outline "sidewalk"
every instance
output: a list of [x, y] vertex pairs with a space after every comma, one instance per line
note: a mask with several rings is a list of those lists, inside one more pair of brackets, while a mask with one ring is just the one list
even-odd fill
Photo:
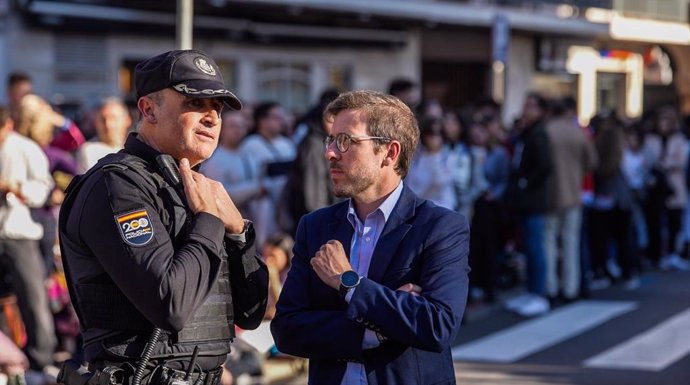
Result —
[[276, 385], [307, 385], [307, 372], [308, 370], [306, 361], [298, 361], [286, 359], [278, 359], [274, 358], [266, 361], [265, 368], [265, 378], [267, 384]]

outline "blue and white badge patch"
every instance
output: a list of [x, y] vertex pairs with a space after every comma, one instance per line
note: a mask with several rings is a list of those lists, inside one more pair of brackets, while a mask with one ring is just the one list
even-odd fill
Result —
[[141, 209], [118, 216], [115, 218], [124, 241], [128, 244], [134, 246], [143, 246], [150, 242], [153, 237], [154, 232], [152, 223], [145, 209]]

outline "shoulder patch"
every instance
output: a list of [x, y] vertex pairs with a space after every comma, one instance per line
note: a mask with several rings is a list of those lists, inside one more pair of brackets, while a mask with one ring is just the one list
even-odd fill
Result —
[[154, 231], [153, 226], [146, 209], [140, 209], [116, 216], [115, 218], [119, 229], [123, 239], [126, 243], [132, 246], [142, 246], [147, 244], [153, 239]]

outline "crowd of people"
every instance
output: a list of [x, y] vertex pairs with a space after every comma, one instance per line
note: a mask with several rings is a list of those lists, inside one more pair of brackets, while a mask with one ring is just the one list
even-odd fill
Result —
[[[87, 125], [79, 126], [72, 120], [59, 113], [43, 98], [32, 93], [33, 84], [29, 76], [22, 73], [12, 73], [7, 80], [8, 107], [0, 107], [0, 189], [2, 193], [0, 249], [0, 296], [3, 300], [2, 331], [8, 336], [2, 342], [10, 341], [23, 348], [25, 355], [22, 360], [7, 364], [16, 373], [18, 368], [29, 370], [38, 381], [45, 376], [52, 379], [57, 374], [54, 353], [58, 351], [79, 353], [79, 326], [71, 306], [56, 242], [57, 230], [57, 211], [64, 198], [64, 192], [72, 177], [90, 168], [103, 156], [121, 149], [131, 124], [129, 113], [125, 105], [117, 99], [109, 99], [93, 108]], [[3, 347], [0, 351], [11, 352], [10, 347]], [[88, 125], [93, 131], [81, 130]]]
[[689, 167], [687, 134], [676, 108], [663, 105], [636, 120], [625, 119], [605, 110], [583, 127], [578, 123], [576, 101], [572, 98], [548, 99], [538, 93], [528, 93], [521, 113], [508, 128], [502, 125], [497, 104], [487, 101], [458, 112], [442, 108], [432, 101], [421, 103], [417, 108], [421, 142], [406, 181], [420, 196], [461, 212], [471, 220], [470, 301], [495, 301], [497, 289], [505, 289], [523, 281], [525, 292], [504, 302], [506, 309], [527, 317], [545, 314], [554, 306], [590, 296], [592, 292], [618, 283], [630, 290], [640, 288], [642, 272], [654, 270], [690, 270], [690, 220], [688, 206]]
[[[660, 107], [636, 121], [624, 120], [612, 113], [600, 113], [584, 128], [578, 122], [573, 98], [548, 99], [537, 93], [527, 94], [521, 115], [508, 128], [502, 123], [500, 105], [487, 98], [462, 109], [447, 108], [434, 100], [421, 100], [418, 85], [407, 79], [395, 79], [387, 91], [407, 104], [414, 112], [422, 135], [403, 183], [422, 198], [463, 214], [471, 224], [470, 261], [470, 302], [496, 302], [498, 291], [524, 284], [525, 293], [505, 302], [506, 308], [528, 318], [546, 313], [556, 304], [590, 296], [592, 291], [617, 283], [632, 291], [640, 286], [640, 274], [651, 269], [690, 270], [689, 143], [675, 107]], [[56, 350], [79, 356], [79, 326], [70, 304], [56, 240], [57, 212], [71, 178], [86, 171], [105, 155], [121, 150], [137, 119], [120, 99], [107, 98], [77, 119], [63, 116], [41, 97], [32, 93], [31, 77], [15, 72], [7, 81], [8, 107], [0, 107], [0, 267], [1, 347], [11, 342], [24, 351], [0, 347], [0, 369], [13, 374], [26, 370], [55, 375]], [[224, 110], [218, 149], [199, 171], [221, 182], [242, 214], [255, 224], [256, 242], [270, 271], [268, 321], [275, 315], [275, 305], [290, 266], [292, 240], [303, 215], [338, 201], [329, 182], [329, 162], [324, 156], [324, 143], [330, 135], [332, 120], [323, 112], [342, 90], [327, 89], [313, 107], [296, 119], [276, 101], [266, 101], [240, 111]], [[260, 375], [260, 367], [238, 370]]]

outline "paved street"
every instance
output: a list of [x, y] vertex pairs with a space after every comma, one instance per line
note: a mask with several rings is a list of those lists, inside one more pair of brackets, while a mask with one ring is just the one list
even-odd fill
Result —
[[[531, 385], [554, 384], [601, 385], [690, 385], [690, 273], [668, 272], [646, 273], [642, 279], [642, 287], [634, 292], [615, 287], [594, 292], [591, 299], [558, 307], [548, 315], [534, 319], [525, 319], [504, 311], [499, 307], [470, 309], [469, 321], [464, 326], [453, 348], [459, 385]], [[286, 384], [306, 384], [306, 378], [303, 376], [279, 383]]]
[[526, 320], [499, 309], [464, 326], [454, 349], [459, 382], [464, 385], [487, 384], [551, 384], [632, 385], [636, 384], [677, 385], [690, 384], [690, 273], [658, 272], [644, 275], [641, 289], [634, 291], [613, 288], [594, 292], [591, 299], [559, 307], [547, 316]]

